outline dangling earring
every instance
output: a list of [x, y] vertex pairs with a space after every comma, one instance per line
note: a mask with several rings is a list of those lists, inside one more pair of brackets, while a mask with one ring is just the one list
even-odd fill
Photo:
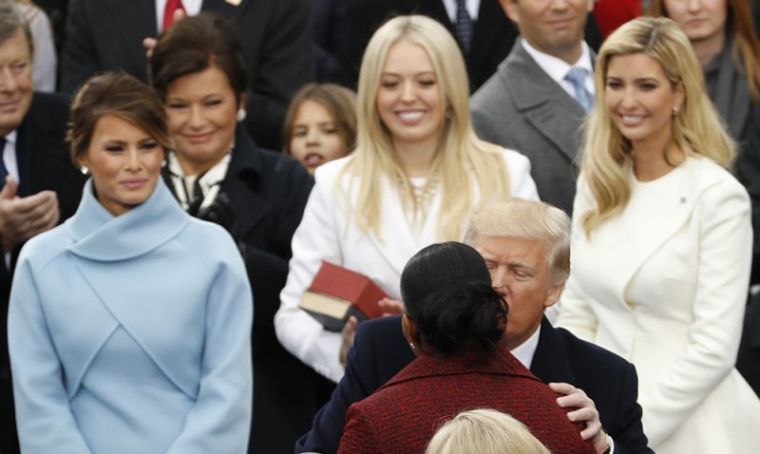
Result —
[[672, 112], [672, 116], [677, 116], [679, 112], [679, 108], [678, 107], [674, 107]]
[[447, 108], [445, 113], [445, 117], [448, 121], [449, 120], [453, 117], [453, 112], [451, 108]]
[[86, 166], [82, 165], [80, 167], [80, 172], [84, 175], [88, 175], [90, 173], [89, 170]]
[[247, 115], [247, 113], [246, 109], [241, 107], [237, 112], [236, 117], [237, 121], [240, 122], [244, 121]]

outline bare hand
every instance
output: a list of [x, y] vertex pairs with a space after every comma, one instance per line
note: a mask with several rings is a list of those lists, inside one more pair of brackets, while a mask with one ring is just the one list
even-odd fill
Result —
[[584, 391], [569, 384], [565, 383], [550, 383], [549, 386], [554, 392], [564, 395], [556, 400], [558, 405], [563, 408], [576, 408], [567, 413], [568, 419], [573, 422], [586, 422], [586, 428], [580, 432], [582, 439], [592, 441], [597, 453], [604, 453], [609, 447], [607, 434], [603, 431], [598, 412], [592, 399], [589, 398]]
[[383, 312], [383, 316], [387, 316], [400, 315], [404, 313], [404, 307], [401, 301], [388, 298], [384, 298], [377, 303]]
[[57, 196], [54, 191], [43, 191], [27, 197], [17, 197], [18, 183], [9, 175], [6, 179], [6, 183], [0, 192], [0, 235], [2, 235], [2, 248], [7, 252], [20, 243], [55, 226], [60, 218]]
[[[146, 51], [146, 57], [149, 61], [151, 59], [157, 40], [156, 38], [152, 37], [147, 37], [143, 39], [142, 44]], [[180, 20], [186, 17], [187, 15], [185, 11], [181, 9], [177, 9], [174, 13], [174, 18], [172, 23], [175, 23]]]
[[339, 354], [339, 360], [341, 365], [345, 367], [347, 359], [347, 355], [348, 351], [353, 344], [356, 331], [358, 324], [358, 319], [351, 315], [341, 331], [341, 344]]

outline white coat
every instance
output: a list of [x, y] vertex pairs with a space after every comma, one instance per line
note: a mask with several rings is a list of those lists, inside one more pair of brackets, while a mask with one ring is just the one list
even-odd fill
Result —
[[[326, 164], [318, 168], [315, 175], [316, 182], [306, 206], [303, 218], [293, 237], [292, 246], [293, 253], [286, 285], [281, 294], [281, 305], [275, 317], [276, 334], [283, 346], [322, 375], [336, 382], [343, 376], [343, 367], [339, 364], [340, 333], [326, 331], [315, 319], [298, 307], [301, 296], [311, 283], [322, 261], [334, 263], [368, 276], [392, 298], [399, 299], [399, 279], [404, 265], [421, 248], [438, 241], [436, 234], [441, 206], [441, 191], [437, 191], [421, 233], [416, 240], [406, 220], [400, 195], [388, 177], [381, 180], [381, 214], [380, 239], [376, 235], [363, 233], [356, 223], [355, 211], [347, 209], [337, 191], [336, 183], [350, 156]], [[530, 175], [530, 164], [527, 158], [514, 151], [503, 150], [503, 157], [507, 164], [512, 185], [512, 196], [538, 200], [536, 185]]]
[[639, 402], [643, 409], [644, 430], [657, 453], [754, 453], [760, 445], [760, 401], [734, 367], [740, 338], [749, 278], [752, 246], [749, 199], [745, 190], [729, 173], [707, 158], [689, 156], [686, 161], [664, 176], [651, 182], [641, 183], [632, 178], [632, 197], [623, 212], [594, 229], [589, 240], [580, 224], [581, 216], [596, 204], [582, 176], [574, 206], [571, 274], [561, 301], [558, 325], [623, 357], [635, 364], [639, 377]]

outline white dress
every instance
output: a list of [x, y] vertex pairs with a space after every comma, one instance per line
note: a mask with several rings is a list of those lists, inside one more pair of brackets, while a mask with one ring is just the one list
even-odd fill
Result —
[[748, 286], [752, 246], [749, 199], [743, 187], [726, 171], [707, 158], [689, 157], [683, 164], [657, 180], [641, 183], [631, 176], [632, 196], [622, 213], [606, 221], [592, 232], [590, 241], [580, 226], [580, 217], [595, 203], [581, 176], [574, 207], [571, 274], [562, 298], [558, 325], [623, 357], [635, 364], [639, 377], [639, 401], [643, 410], [643, 425], [651, 446], [657, 453], [743, 453], [760, 451], [760, 401], [734, 367], [741, 331]]
[[[315, 319], [298, 307], [302, 294], [311, 283], [323, 260], [335, 263], [368, 276], [392, 298], [399, 299], [399, 278], [404, 265], [420, 249], [437, 241], [436, 233], [441, 205], [440, 190], [433, 198], [428, 216], [418, 229], [408, 224], [400, 196], [393, 183], [384, 178], [381, 182], [381, 217], [380, 236], [364, 234], [356, 223], [355, 210], [345, 206], [335, 187], [350, 156], [326, 164], [318, 168], [315, 175], [315, 184], [304, 212], [303, 218], [292, 239], [292, 256], [287, 282], [281, 294], [281, 305], [275, 317], [276, 334], [282, 345], [294, 355], [326, 377], [336, 382], [343, 376], [343, 368], [339, 362], [340, 333], [326, 331]], [[535, 184], [530, 175], [530, 165], [527, 158], [514, 151], [504, 149], [502, 155], [507, 164], [512, 185], [511, 192], [514, 196], [537, 200], [538, 196]]]

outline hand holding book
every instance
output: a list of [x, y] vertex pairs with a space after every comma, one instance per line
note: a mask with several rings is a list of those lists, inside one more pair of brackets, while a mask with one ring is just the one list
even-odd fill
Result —
[[380, 304], [380, 300], [389, 300], [385, 292], [368, 277], [340, 266], [329, 263], [323, 262], [310, 287], [302, 296], [299, 307], [306, 311], [316, 319], [329, 331], [341, 332], [350, 316], [355, 316], [359, 320], [381, 317], [386, 312], [396, 312], [400, 307], [400, 303], [385, 303], [385, 310]]

